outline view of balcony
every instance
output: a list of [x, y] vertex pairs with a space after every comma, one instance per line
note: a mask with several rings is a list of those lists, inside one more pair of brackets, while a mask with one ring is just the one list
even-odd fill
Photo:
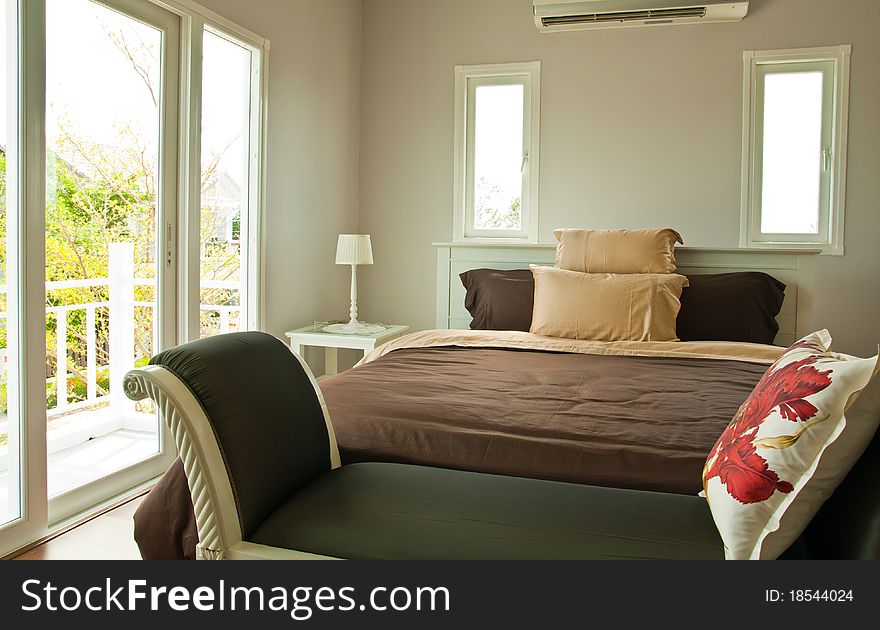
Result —
[[[153, 343], [152, 322], [156, 321], [155, 302], [137, 298], [155, 291], [155, 279], [136, 278], [134, 272], [134, 249], [131, 243], [112, 243], [109, 248], [109, 278], [46, 282], [47, 296], [70, 290], [87, 290], [108, 298], [101, 301], [76, 302], [47, 307], [47, 322], [53, 347], [47, 348], [47, 435], [49, 496], [55, 496], [105, 476], [157, 452], [158, 420], [151, 404], [132, 403], [123, 393], [122, 381], [127, 370], [147, 362]], [[241, 307], [234, 298], [219, 304], [200, 304], [203, 336], [234, 331], [239, 327]], [[4, 520], [7, 504], [5, 478], [8, 474], [8, 431], [4, 391], [0, 409], [0, 523]], [[240, 286], [237, 280], [202, 282], [209, 295], [236, 296]], [[6, 352], [0, 348], [0, 383], [6, 384]], [[4, 326], [6, 312], [0, 312], [0, 329]], [[5, 297], [6, 287], [0, 284], [0, 296]]]

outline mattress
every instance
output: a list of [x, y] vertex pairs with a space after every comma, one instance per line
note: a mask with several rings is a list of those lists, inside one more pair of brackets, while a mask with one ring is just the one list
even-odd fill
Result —
[[635, 356], [488, 347], [439, 345], [431, 347], [399, 347], [321, 384], [344, 463], [388, 461], [604, 486], [693, 494], [700, 491], [702, 467], [709, 450], [768, 367], [763, 362], [683, 356]]

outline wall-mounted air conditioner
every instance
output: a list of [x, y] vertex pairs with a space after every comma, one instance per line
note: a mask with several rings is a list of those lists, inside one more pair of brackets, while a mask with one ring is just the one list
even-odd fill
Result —
[[534, 0], [534, 16], [537, 27], [543, 32], [547, 32], [653, 26], [664, 25], [733, 22], [741, 21], [748, 13], [749, 1], [736, 2], [715, 0], [705, 0], [701, 2], [690, 2], [686, 0]]

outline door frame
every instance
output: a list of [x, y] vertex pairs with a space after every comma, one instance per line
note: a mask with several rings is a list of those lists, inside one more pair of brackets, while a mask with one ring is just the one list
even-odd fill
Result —
[[[6, 180], [13, 183], [15, 238], [7, 240], [7, 261], [13, 261], [14, 290], [8, 291], [8, 313], [17, 319], [15, 333], [18, 389], [20, 498], [21, 516], [0, 528], [0, 556], [44, 535], [47, 531], [48, 503], [46, 494], [45, 367], [45, 109], [45, 6], [43, 2], [18, 0], [13, 2], [17, 15], [16, 65], [18, 78], [18, 92], [15, 98], [18, 115], [10, 134], [7, 174], [14, 169], [15, 177]], [[27, 361], [32, 356], [41, 356], [41, 361]], [[13, 8], [7, 5], [4, 9], [11, 13]]]
[[[241, 312], [244, 327], [264, 328], [265, 229], [268, 77], [269, 41], [191, 0], [93, 0], [163, 31], [163, 88], [160, 128], [165, 139], [160, 156], [161, 182], [157, 238], [159, 269], [157, 276], [157, 325], [159, 350], [198, 336], [199, 278], [198, 240], [200, 201], [201, 52], [204, 27], [229, 36], [257, 53], [252, 59], [251, 138], [259, 144], [251, 155], [251, 188], [248, 248], [248, 313]], [[21, 420], [21, 518], [0, 527], [0, 558], [70, 524], [74, 517], [133, 491], [161, 474], [177, 455], [165, 422], [160, 420], [160, 454], [133, 466], [49, 500], [47, 496], [47, 465], [45, 379], [45, 261], [46, 146], [45, 125], [46, 85], [46, 0], [0, 0], [0, 4], [14, 3], [19, 15], [17, 63], [20, 80], [16, 99], [19, 113], [15, 131], [10, 129], [10, 151], [19, 151], [17, 161], [8, 160], [7, 168], [15, 171], [17, 238], [9, 247], [9, 255], [18, 254], [16, 309]], [[174, 70], [174, 81], [169, 80], [168, 67]], [[165, 29], [163, 19], [174, 28]]]

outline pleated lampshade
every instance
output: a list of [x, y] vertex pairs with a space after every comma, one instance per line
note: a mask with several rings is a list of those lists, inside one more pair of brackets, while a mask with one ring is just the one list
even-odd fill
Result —
[[338, 238], [336, 257], [336, 264], [345, 265], [373, 265], [373, 258], [371, 244], [370, 235], [345, 234], [340, 234]]

